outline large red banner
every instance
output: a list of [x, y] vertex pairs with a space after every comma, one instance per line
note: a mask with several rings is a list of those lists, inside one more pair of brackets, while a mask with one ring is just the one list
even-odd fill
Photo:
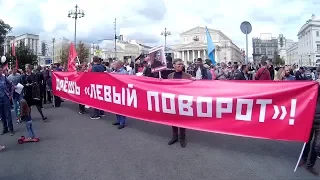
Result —
[[74, 102], [86, 105], [110, 112], [138, 119], [167, 125], [183, 127], [191, 129], [225, 134], [278, 140], [301, 141], [305, 142], [308, 141], [316, 104], [318, 89], [318, 83], [309, 81], [308, 82], [298, 81], [273, 82], [253, 81], [202, 81], [180, 80], [165, 80], [143, 77], [103, 73], [94, 73], [88, 72], [84, 73], [70, 72], [54, 72], [52, 81], [53, 85], [53, 93], [56, 95]]

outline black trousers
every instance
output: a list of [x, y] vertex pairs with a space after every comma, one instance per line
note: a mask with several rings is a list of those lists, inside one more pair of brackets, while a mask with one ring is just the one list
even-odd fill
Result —
[[[303, 153], [302, 158], [306, 163], [308, 159], [308, 156], [309, 158], [308, 167], [312, 167], [315, 165], [317, 158], [318, 155], [320, 150], [320, 124], [314, 124], [311, 130], [309, 140], [306, 145]], [[310, 158], [309, 156], [309, 152], [310, 154]]]
[[51, 103], [52, 102], [52, 98], [51, 91], [45, 91], [47, 92], [47, 96], [46, 97], [48, 102]]
[[39, 86], [40, 90], [40, 96], [41, 105], [42, 107], [42, 103], [45, 101], [43, 101], [45, 96], [45, 89], [43, 85], [41, 85]]
[[60, 97], [58, 96], [54, 96], [55, 103], [55, 107], [60, 107], [61, 106], [61, 102], [62, 102]]
[[79, 104], [79, 111], [81, 112], [85, 112], [85, 105]]
[[[181, 140], [185, 140], [186, 138], [186, 130], [185, 128], [181, 128], [173, 126], [172, 125], [173, 139], [178, 139], [178, 136], [180, 139]], [[180, 131], [180, 137], [179, 137], [179, 132], [177, 131]]]

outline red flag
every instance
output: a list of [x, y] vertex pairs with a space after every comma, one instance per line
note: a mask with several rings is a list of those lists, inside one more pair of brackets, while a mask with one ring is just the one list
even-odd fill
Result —
[[15, 63], [17, 70], [19, 68], [18, 63], [17, 57], [15, 51], [15, 45], [13, 41], [12, 46], [12, 57], [13, 55], [16, 59], [16, 65]]
[[3, 69], [8, 69], [8, 64], [7, 62], [4, 66], [3, 64]]
[[76, 71], [76, 63], [75, 58], [77, 57], [77, 53], [73, 43], [71, 43], [70, 46], [69, 54], [68, 59], [68, 71], [73, 72], [71, 71]]
[[16, 56], [15, 51], [15, 45], [13, 41], [12, 46], [12, 56]]

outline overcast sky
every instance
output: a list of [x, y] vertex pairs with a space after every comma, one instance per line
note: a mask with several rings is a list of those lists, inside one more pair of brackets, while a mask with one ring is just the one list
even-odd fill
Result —
[[249, 53], [252, 53], [251, 38], [258, 37], [260, 33], [271, 33], [276, 36], [281, 33], [287, 38], [297, 40], [296, 34], [300, 28], [313, 13], [320, 16], [320, 0], [213, 0], [0, 0], [0, 18], [13, 27], [13, 34], [32, 33], [40, 35], [41, 40], [47, 40], [54, 38], [66, 37], [73, 40], [74, 28], [74, 20], [67, 17], [68, 11], [74, 8], [77, 3], [81, 9], [85, 10], [85, 17], [78, 20], [77, 35], [78, 39], [93, 43], [100, 39], [113, 38], [113, 26], [114, 18], [117, 18], [117, 32], [126, 32], [129, 39], [136, 39], [150, 45], [160, 44], [164, 44], [164, 38], [160, 35], [162, 30], [166, 27], [173, 34], [167, 38], [168, 44], [174, 44], [178, 43], [180, 33], [197, 26], [207, 26], [210, 28], [220, 30], [230, 37], [239, 48], [245, 48], [245, 37], [240, 30], [240, 25], [242, 21], [248, 21], [252, 24], [253, 30], [249, 37]]

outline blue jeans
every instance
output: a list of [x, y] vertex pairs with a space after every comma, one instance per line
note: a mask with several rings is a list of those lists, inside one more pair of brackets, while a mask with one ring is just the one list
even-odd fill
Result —
[[126, 117], [121, 115], [116, 114], [117, 123], [121, 124], [119, 125], [124, 125], [126, 121]]
[[30, 138], [34, 138], [35, 137], [32, 125], [32, 120], [28, 121], [25, 121], [26, 126], [28, 134]]
[[3, 132], [7, 132], [9, 130], [11, 132], [13, 132], [13, 126], [11, 112], [11, 106], [9, 98], [5, 95], [4, 97], [0, 97], [0, 116], [2, 121], [3, 127]]
[[23, 98], [23, 95], [21, 94], [17, 94], [19, 93], [14, 92], [13, 98], [12, 102], [13, 100], [14, 109], [16, 117], [17, 118], [19, 118], [20, 114], [20, 102]]

